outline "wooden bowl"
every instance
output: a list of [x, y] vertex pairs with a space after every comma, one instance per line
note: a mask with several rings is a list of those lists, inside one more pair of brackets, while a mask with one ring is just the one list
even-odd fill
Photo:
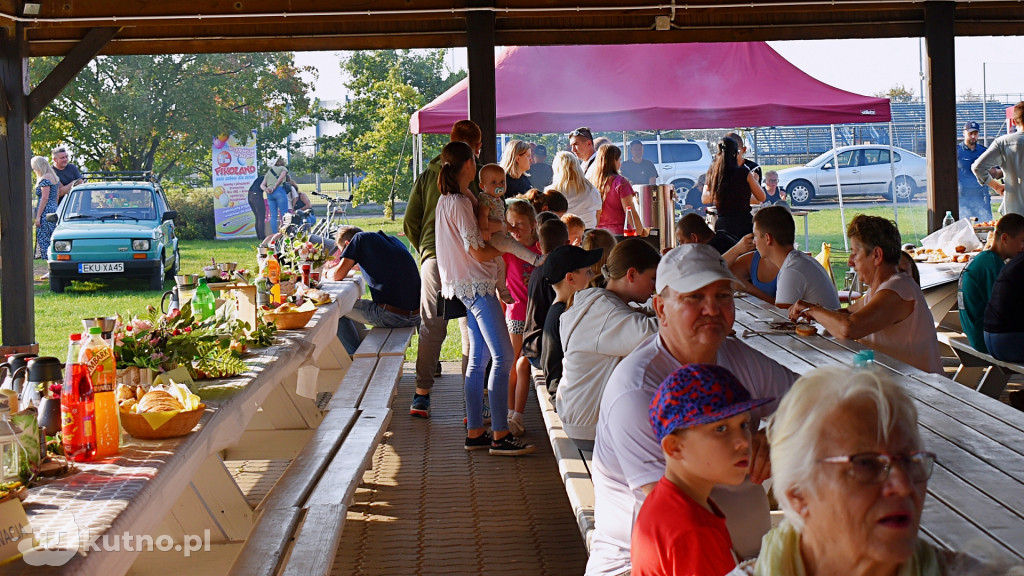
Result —
[[178, 437], [190, 433], [198, 423], [205, 411], [206, 405], [201, 403], [198, 408], [190, 411], [182, 411], [154, 430], [148, 420], [141, 414], [134, 414], [130, 412], [120, 411], [121, 422], [124, 429], [135, 438], [151, 440]]
[[273, 321], [279, 330], [286, 330], [302, 328], [307, 324], [316, 312], [316, 308], [311, 302], [307, 301], [304, 305], [297, 310], [289, 312], [279, 312], [275, 310], [269, 310], [264, 312], [264, 319]]

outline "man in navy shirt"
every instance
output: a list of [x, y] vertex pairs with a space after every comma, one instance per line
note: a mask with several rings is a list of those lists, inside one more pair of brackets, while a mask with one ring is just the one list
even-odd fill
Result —
[[53, 170], [60, 182], [58, 189], [58, 202], [62, 201], [63, 199], [74, 185], [84, 182], [81, 172], [77, 166], [69, 162], [69, 156], [66, 148], [62, 146], [52, 149]]
[[957, 147], [957, 159], [959, 206], [959, 217], [964, 218], [977, 217], [979, 221], [986, 222], [993, 219], [989, 189], [988, 186], [980, 184], [972, 169], [973, 162], [987, 149], [978, 143], [979, 124], [973, 121], [969, 121], [964, 124], [963, 135], [963, 140]]
[[354, 266], [358, 264], [370, 291], [371, 300], [358, 299], [352, 309], [339, 321], [338, 336], [350, 354], [354, 353], [362, 339], [363, 325], [387, 328], [414, 327], [420, 324], [419, 306], [421, 289], [419, 271], [414, 259], [406, 247], [400, 240], [381, 231], [370, 233], [353, 226], [342, 226], [336, 236], [337, 247], [341, 250], [340, 262], [328, 268], [325, 277], [335, 281], [343, 279]]

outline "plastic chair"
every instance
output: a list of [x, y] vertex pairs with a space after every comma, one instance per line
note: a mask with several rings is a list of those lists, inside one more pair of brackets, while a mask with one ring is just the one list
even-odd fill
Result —
[[[853, 289], [859, 285], [856, 272], [853, 270], [849, 270], [844, 278], [844, 284], [842, 290], [837, 290], [840, 302], [849, 304], [863, 296], [861, 292]], [[831, 244], [823, 242], [821, 251], [815, 258], [825, 269], [833, 283], [836, 283], [830, 260], [831, 252]]]

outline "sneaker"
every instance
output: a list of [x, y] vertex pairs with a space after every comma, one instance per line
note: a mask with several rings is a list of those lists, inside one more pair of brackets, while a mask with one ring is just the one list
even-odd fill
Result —
[[532, 453], [536, 450], [535, 446], [527, 444], [517, 439], [511, 433], [498, 440], [492, 440], [489, 451], [490, 455], [510, 456], [526, 455]]
[[511, 434], [516, 437], [522, 437], [525, 433], [525, 427], [523, 423], [520, 415], [514, 415], [508, 419], [508, 427]]
[[410, 415], [413, 416], [423, 418], [429, 418], [430, 408], [430, 399], [429, 395], [414, 394], [414, 396], [412, 404], [410, 408]]
[[465, 450], [470, 451], [493, 448], [493, 440], [491, 436], [488, 432], [484, 432], [482, 435], [475, 438], [466, 437], [464, 446]]
[[[490, 425], [492, 421], [489, 404], [485, 396], [482, 412], [483, 422], [485, 426]], [[468, 425], [468, 417], [464, 417], [464, 426]]]

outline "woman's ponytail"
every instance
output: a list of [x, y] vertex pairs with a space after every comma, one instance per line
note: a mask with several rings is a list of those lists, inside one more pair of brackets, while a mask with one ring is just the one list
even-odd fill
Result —
[[459, 172], [466, 162], [474, 158], [473, 152], [469, 145], [463, 142], [454, 141], [448, 143], [443, 149], [441, 155], [442, 165], [438, 177], [437, 183], [440, 194], [461, 194], [458, 178]]

